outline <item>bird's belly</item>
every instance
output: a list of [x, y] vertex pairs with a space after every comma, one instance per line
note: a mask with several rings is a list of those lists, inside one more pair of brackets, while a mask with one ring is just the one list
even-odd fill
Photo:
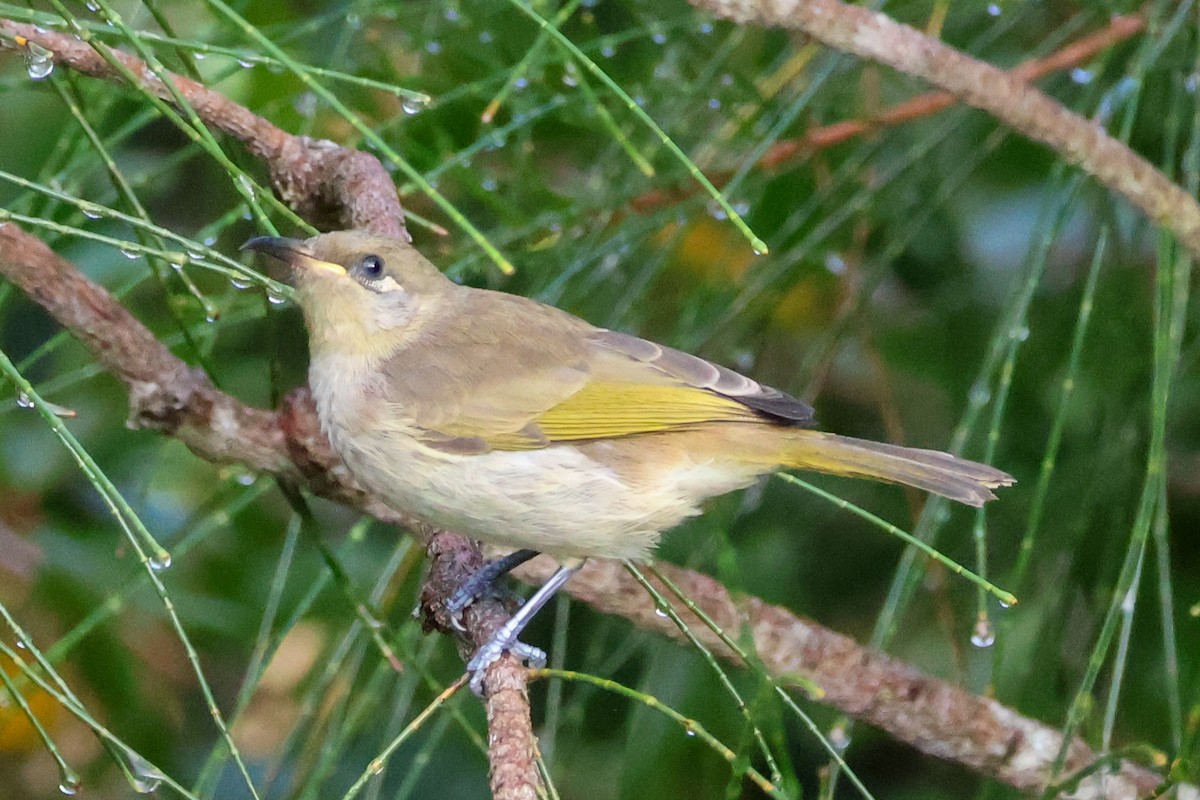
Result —
[[[475, 455], [447, 454], [410, 439], [389, 442], [385, 439], [368, 448], [344, 444], [339, 449], [349, 468], [364, 485], [397, 508], [410, 511], [441, 527], [495, 544], [532, 549], [558, 556], [594, 556], [620, 558], [645, 558], [661, 532], [697, 511], [698, 498], [634, 490], [614, 473], [568, 445], [529, 451], [496, 451]], [[399, 470], [383, 468], [387, 464], [399, 465]]]
[[431, 523], [493, 544], [532, 549], [561, 557], [575, 556], [642, 559], [648, 556], [662, 532], [697, 513], [702, 499], [749, 484], [757, 472], [728, 467], [707, 458], [697, 462], [682, 456], [651, 470], [638, 470], [636, 479], [607, 465], [606, 445], [596, 444], [581, 448], [566, 444], [534, 450], [455, 454], [428, 447], [418, 439], [419, 432], [389, 412], [376, 412], [353, 387], [355, 382], [329, 383], [314, 380], [314, 392], [324, 429], [335, 449], [360, 483], [398, 510], [416, 514]]

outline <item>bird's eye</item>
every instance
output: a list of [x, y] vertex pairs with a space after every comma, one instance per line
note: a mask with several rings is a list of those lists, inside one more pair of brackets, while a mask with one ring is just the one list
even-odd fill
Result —
[[370, 279], [378, 279], [383, 275], [384, 269], [384, 263], [382, 258], [377, 255], [370, 254], [362, 257], [359, 264], [360, 270], [363, 276]]

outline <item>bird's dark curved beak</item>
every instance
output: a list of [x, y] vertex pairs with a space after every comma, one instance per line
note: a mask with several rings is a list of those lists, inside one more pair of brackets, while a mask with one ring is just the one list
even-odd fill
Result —
[[261, 253], [283, 262], [296, 269], [311, 269], [328, 272], [339, 275], [346, 275], [346, 269], [340, 265], [322, 260], [315, 257], [304, 240], [282, 237], [260, 236], [252, 238], [243, 244], [240, 249], [244, 251], [248, 250]]

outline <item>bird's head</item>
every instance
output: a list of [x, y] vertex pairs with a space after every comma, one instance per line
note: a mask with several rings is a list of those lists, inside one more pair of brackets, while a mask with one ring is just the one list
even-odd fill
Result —
[[313, 352], [385, 356], [415, 336], [421, 320], [434, 313], [438, 301], [457, 287], [404, 238], [374, 234], [364, 231], [353, 230], [321, 234], [305, 240], [263, 236], [250, 239], [242, 248], [266, 254], [289, 266], [297, 301], [303, 310]]

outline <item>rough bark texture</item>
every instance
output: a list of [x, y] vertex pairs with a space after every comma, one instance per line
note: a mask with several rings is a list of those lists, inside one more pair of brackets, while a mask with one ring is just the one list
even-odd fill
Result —
[[692, 5], [733, 21], [793, 29], [827, 45], [923, 79], [953, 95], [958, 101], [988, 112], [1024, 136], [1048, 145], [1064, 160], [1078, 166], [1123, 197], [1155, 223], [1172, 232], [1194, 257], [1200, 257], [1200, 204], [1153, 165], [1114, 138], [1100, 126], [1070, 110], [1025, 82], [1022, 78], [971, 57], [881, 13], [833, 0], [691, 0]]
[[[427, 625], [458, 636], [444, 615], [444, 604], [465, 575], [483, 562], [476, 546], [455, 534], [425, 532], [418, 520], [364, 493], [336, 458], [321, 432], [307, 391], [296, 392], [276, 411], [256, 410], [217, 390], [203, 373], [178, 359], [112, 297], [37, 239], [10, 224], [0, 226], [0, 274], [22, 289], [90, 349], [101, 364], [130, 388], [130, 425], [155, 429], [184, 441], [199, 457], [216, 462], [235, 462], [294, 481], [316, 493], [423, 533], [433, 564], [422, 598]], [[886, 730], [901, 741], [1024, 790], [1041, 790], [1060, 742], [1057, 731], [986, 698], [977, 697], [752, 596], [735, 602], [723, 587], [703, 575], [668, 567], [672, 579], [730, 633], [746, 628], [763, 663], [774, 677], [802, 676], [823, 688], [822, 702]], [[1145, 162], [1083, 120], [1008, 75], [974, 61], [880, 15], [829, 0], [765, 3], [700, 0], [696, 3], [732, 18], [798, 27], [827, 43], [932, 80], [956, 98], [989, 110], [1021, 132], [1045, 142], [1122, 193], [1200, 253], [1200, 218], [1194, 202]], [[170, 79], [207, 124], [236, 138], [266, 163], [278, 191], [297, 211], [316, 221], [404, 234], [402, 210], [388, 174], [373, 156], [287, 133], [199, 83], [173, 75]], [[499, 798], [533, 798], [538, 785], [524, 668], [507, 656], [490, 668], [486, 679], [493, 792]], [[591, 563], [569, 583], [568, 592], [599, 609], [676, 638], [680, 635], [617, 563]], [[0, 19], [0, 49], [31, 40], [53, 52], [55, 63], [96, 78], [124, 80], [98, 52], [75, 38]], [[1148, 793], [1160, 779], [1137, 765], [1121, 761], [1118, 773], [1082, 782], [1073, 797], [1131, 798]], [[466, 634], [458, 639], [465, 654], [487, 639], [509, 612], [497, 601], [474, 604], [465, 614]], [[147, 89], [168, 100], [166, 87], [137, 58], [116, 55]], [[1081, 742], [1073, 742], [1067, 770], [1087, 766], [1096, 755]], [[540, 559], [521, 569], [524, 577], [544, 581], [553, 566]], [[725, 659], [733, 657], [696, 619], [692, 628]], [[1180, 787], [1179, 798], [1200, 798], [1194, 787]]]

